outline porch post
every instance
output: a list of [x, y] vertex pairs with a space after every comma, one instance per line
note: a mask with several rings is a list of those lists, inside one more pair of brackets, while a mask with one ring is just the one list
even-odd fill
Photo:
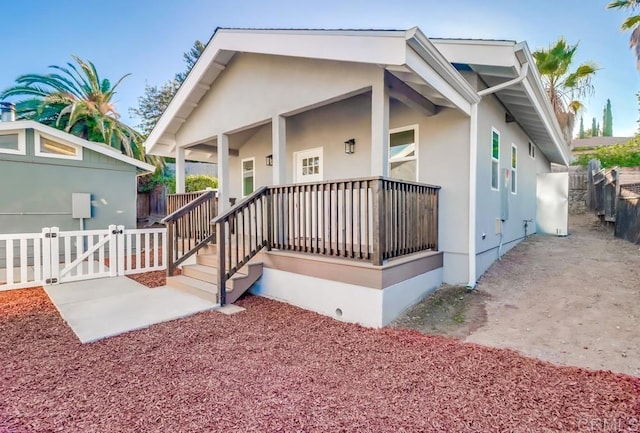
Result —
[[286, 117], [278, 115], [272, 118], [272, 143], [273, 165], [272, 185], [279, 185], [287, 183], [286, 178], [287, 161], [286, 152]]
[[379, 80], [374, 83], [372, 87], [371, 122], [371, 176], [388, 176], [389, 144], [389, 93], [384, 78], [384, 74], [380, 74]]
[[176, 180], [176, 193], [180, 194], [185, 192], [185, 152], [184, 148], [178, 147], [176, 151], [176, 166], [175, 170]]
[[229, 178], [229, 146], [228, 135], [224, 134], [219, 134], [217, 137], [217, 154], [218, 176], [218, 214], [220, 214], [230, 208], [229, 198], [229, 189], [230, 185]]

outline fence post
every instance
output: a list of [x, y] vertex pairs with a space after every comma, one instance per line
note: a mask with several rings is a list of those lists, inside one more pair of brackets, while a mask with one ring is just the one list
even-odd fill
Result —
[[166, 265], [167, 277], [172, 277], [175, 269], [174, 260], [174, 235], [174, 221], [167, 221], [166, 242], [166, 250], [164, 254], [166, 261]]
[[383, 178], [374, 179], [372, 184], [373, 190], [373, 219], [372, 223], [373, 227], [373, 248], [372, 263], [377, 266], [381, 266], [383, 262], [383, 258], [385, 247], [385, 234], [384, 211], [385, 213], [384, 197]]
[[225, 221], [223, 220], [217, 223], [216, 231], [217, 235], [217, 253], [218, 259], [217, 280], [219, 304], [223, 307], [226, 303], [226, 265], [225, 261], [226, 257], [225, 242]]
[[117, 275], [121, 276], [125, 276], [125, 237], [124, 233], [125, 227], [124, 225], [118, 225], [116, 228], [116, 242], [115, 242], [117, 250], [116, 251]]
[[267, 206], [266, 207], [266, 216], [267, 238], [267, 243], [266, 247], [267, 251], [271, 250], [273, 243], [273, 234], [274, 230], [273, 223], [274, 222], [273, 215], [273, 196], [270, 189], [265, 197]]
[[51, 227], [50, 232], [50, 247], [51, 269], [50, 279], [51, 284], [59, 284], [59, 275], [60, 271], [59, 260], [59, 227]]
[[108, 232], [109, 239], [108, 244], [109, 266], [109, 275], [112, 277], [117, 275], [117, 257], [116, 253], [117, 245], [117, 233], [115, 225], [108, 225]]
[[49, 284], [45, 282], [51, 278], [51, 249], [50, 228], [42, 228], [42, 281], [46, 284]]

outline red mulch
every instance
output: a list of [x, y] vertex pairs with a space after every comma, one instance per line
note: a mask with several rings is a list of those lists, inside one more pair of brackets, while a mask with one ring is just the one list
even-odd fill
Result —
[[518, 355], [512, 351], [489, 348], [397, 329], [374, 330], [340, 322], [270, 300], [250, 296], [239, 303], [248, 311], [231, 316], [208, 312], [86, 345], [81, 345], [40, 289], [0, 292], [0, 432], [293, 432], [543, 432], [638, 431], [640, 427], [640, 378], [553, 365]]
[[[126, 275], [127, 277], [150, 288], [160, 287], [166, 285], [166, 270], [160, 271], [152, 271], [143, 273]], [[131, 265], [132, 269], [136, 269], [136, 255], [131, 255]], [[154, 266], [154, 251], [153, 248], [150, 252], [150, 266]], [[182, 272], [180, 269], [176, 269], [172, 275], [178, 275]], [[159, 248], [158, 253], [158, 257], [163, 257], [163, 250]], [[105, 266], [108, 267], [110, 262], [108, 258], [105, 258]], [[144, 254], [142, 254], [141, 259], [144, 263]]]

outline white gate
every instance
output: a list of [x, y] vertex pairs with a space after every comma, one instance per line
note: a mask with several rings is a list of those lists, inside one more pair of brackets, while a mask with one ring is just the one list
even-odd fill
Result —
[[164, 254], [166, 243], [166, 228], [125, 230], [123, 226], [112, 225], [106, 230], [60, 231], [57, 227], [43, 228], [41, 233], [0, 235], [0, 290], [12, 289], [131, 274], [166, 269]]

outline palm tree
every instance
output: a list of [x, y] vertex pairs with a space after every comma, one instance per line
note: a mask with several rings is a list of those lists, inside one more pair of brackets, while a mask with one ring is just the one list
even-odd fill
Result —
[[583, 108], [582, 102], [578, 99], [592, 94], [594, 90], [591, 81], [599, 67], [592, 63], [584, 63], [571, 70], [574, 56], [579, 44], [569, 45], [564, 38], [561, 38], [547, 49], [540, 49], [534, 52], [533, 55], [547, 93], [567, 143], [571, 141], [575, 120], [576, 113]]
[[[631, 31], [630, 42], [630, 47], [636, 56], [637, 62], [637, 68], [640, 69], [640, 15], [631, 15], [625, 20], [621, 26], [622, 31]], [[610, 2], [607, 6], [608, 9], [629, 9], [635, 11], [640, 5], [640, 0], [617, 0]]]
[[93, 63], [82, 59], [76, 56], [72, 56], [78, 66], [69, 62], [66, 67], [50, 66], [53, 72], [46, 74], [26, 74], [18, 77], [15, 85], [0, 92], [0, 99], [15, 96], [26, 96], [27, 98], [16, 103], [16, 113], [18, 118], [35, 120], [92, 141], [102, 142], [121, 151], [126, 154], [141, 160], [145, 159], [141, 135], [120, 121], [119, 116], [112, 101], [117, 88], [129, 74], [123, 75], [113, 86], [108, 79], [101, 79]]

